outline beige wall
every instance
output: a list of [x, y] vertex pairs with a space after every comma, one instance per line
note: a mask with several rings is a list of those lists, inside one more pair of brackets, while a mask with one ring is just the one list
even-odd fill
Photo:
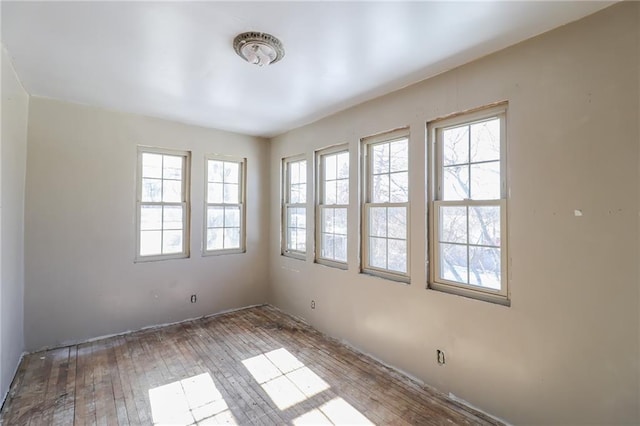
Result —
[[[484, 410], [516, 424], [640, 423], [639, 357], [639, 237], [639, 127], [639, 3], [627, 2], [454, 70], [275, 138], [271, 146], [271, 182], [270, 301], [284, 310], [304, 318], [319, 329], [383, 360], [445, 392], [450, 392]], [[503, 100], [510, 101], [507, 115], [509, 240], [511, 308], [425, 289], [425, 123], [433, 118]], [[349, 270], [343, 271], [314, 264], [310, 253], [305, 261], [281, 257], [279, 246], [280, 161], [282, 157], [305, 153], [311, 162], [314, 150], [338, 143], [349, 143], [352, 156], [351, 205], [349, 211]], [[358, 138], [406, 125], [410, 125], [411, 210], [411, 285], [404, 285], [358, 273]], [[436, 348], [446, 351], [447, 365], [436, 365]], [[576, 209], [584, 211], [582, 217], [573, 216]], [[310, 300], [316, 301], [316, 310], [310, 310]], [[313, 209], [309, 209], [308, 223], [312, 223]], [[313, 229], [308, 229], [308, 241], [312, 241]]]
[[[62, 102], [33, 97], [30, 104], [25, 234], [26, 266], [25, 302], [25, 337], [28, 350], [70, 341], [76, 341], [265, 302], [268, 276], [266, 258], [268, 223], [268, 143], [262, 139], [122, 113], [118, 113]], [[135, 244], [135, 183], [137, 144], [192, 151], [191, 180], [191, 258], [134, 264]], [[203, 221], [204, 177], [205, 156], [208, 152], [247, 157], [247, 252], [243, 254], [201, 257]], [[190, 294], [197, 294], [197, 303], [190, 304]]]
[[2, 51], [1, 64], [2, 81], [1, 92], [2, 97], [1, 106], [0, 175], [0, 400], [4, 399], [18, 365], [18, 361], [24, 349], [23, 318], [24, 272], [24, 212], [27, 133], [27, 124], [29, 97], [21, 85], [15, 73], [6, 50], [0, 45]]

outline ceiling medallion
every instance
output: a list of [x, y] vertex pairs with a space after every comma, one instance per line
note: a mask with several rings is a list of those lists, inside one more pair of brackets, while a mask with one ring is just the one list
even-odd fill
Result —
[[255, 32], [245, 32], [236, 36], [233, 43], [233, 47], [237, 54], [248, 62], [260, 66], [272, 64], [277, 62], [284, 57], [285, 52], [282, 43], [275, 37], [267, 33]]

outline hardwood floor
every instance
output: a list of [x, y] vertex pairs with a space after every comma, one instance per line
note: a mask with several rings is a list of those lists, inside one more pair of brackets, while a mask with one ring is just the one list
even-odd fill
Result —
[[269, 306], [262, 306], [78, 345], [27, 355], [21, 364], [2, 412], [4, 425], [44, 425], [99, 424], [103, 425], [200, 424], [416, 424], [425, 425], [498, 424], [492, 419], [419, 385], [385, 366], [330, 339], [308, 326]]

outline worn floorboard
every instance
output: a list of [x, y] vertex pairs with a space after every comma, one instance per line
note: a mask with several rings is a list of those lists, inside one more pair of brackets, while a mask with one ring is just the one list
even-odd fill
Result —
[[371, 359], [323, 335], [312, 328], [269, 306], [262, 306], [92, 342], [30, 354], [23, 359], [0, 416], [4, 425], [200, 425], [209, 424], [274, 425], [291, 424], [496, 425], [495, 421], [409, 379]]

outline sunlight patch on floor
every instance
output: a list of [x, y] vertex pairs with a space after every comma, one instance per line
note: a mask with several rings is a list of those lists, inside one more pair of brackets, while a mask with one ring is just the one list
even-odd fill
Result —
[[374, 425], [366, 417], [342, 398], [336, 398], [305, 414], [293, 420], [293, 424], [297, 426], [308, 425]]
[[280, 410], [284, 410], [313, 396], [325, 390], [329, 389], [329, 385], [284, 348], [279, 349], [244, 360], [243, 364]]
[[223, 397], [215, 385], [209, 373], [204, 373], [199, 375], [157, 387], [149, 390], [149, 397], [154, 425], [193, 425], [216, 424], [238, 424]]
[[[280, 410], [285, 410], [318, 394], [329, 389], [330, 385], [302, 363], [292, 354], [283, 347], [242, 361], [247, 369]], [[374, 425], [364, 415], [342, 398], [337, 397], [309, 411], [293, 420], [293, 425]]]

